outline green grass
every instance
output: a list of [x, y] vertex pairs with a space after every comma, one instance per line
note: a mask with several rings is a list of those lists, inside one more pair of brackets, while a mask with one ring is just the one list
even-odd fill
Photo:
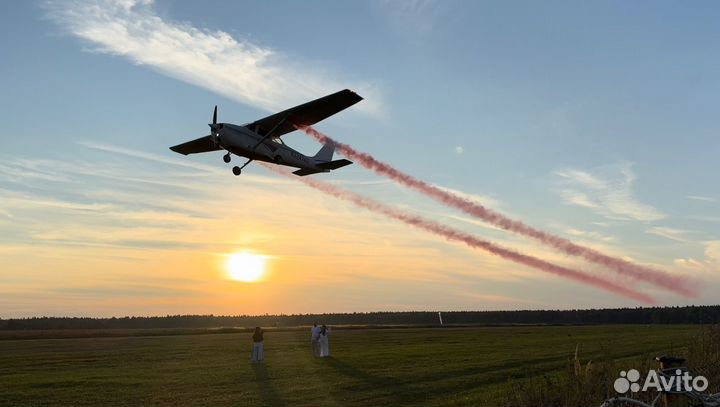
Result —
[[330, 338], [331, 358], [322, 360], [311, 357], [309, 331], [269, 331], [265, 339], [266, 362], [262, 366], [249, 363], [251, 342], [249, 333], [52, 339], [0, 340], [0, 405], [288, 405], [456, 405], [503, 404], [518, 383], [566, 371], [578, 345], [582, 363], [618, 360], [634, 361], [665, 353], [678, 352], [698, 330], [693, 326], [552, 326], [548, 327], [503, 327], [372, 329], [335, 330]]

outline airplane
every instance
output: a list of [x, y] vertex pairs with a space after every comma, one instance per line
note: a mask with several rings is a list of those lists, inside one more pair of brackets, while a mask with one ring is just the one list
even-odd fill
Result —
[[300, 168], [292, 173], [300, 176], [328, 172], [352, 164], [348, 159], [332, 160], [335, 148], [332, 143], [325, 144], [314, 156], [307, 156], [289, 147], [281, 140], [281, 136], [296, 130], [298, 126], [309, 126], [327, 118], [363, 100], [363, 98], [350, 90], [346, 89], [335, 93], [280, 112], [244, 125], [237, 125], [229, 123], [217, 123], [217, 106], [215, 106], [212, 124], [209, 124], [212, 134], [171, 147], [170, 150], [185, 155], [216, 151], [228, 151], [223, 157], [224, 163], [230, 163], [232, 154], [249, 159], [241, 166], [233, 166], [232, 171], [235, 176], [240, 175], [243, 169], [253, 161], [259, 161]]

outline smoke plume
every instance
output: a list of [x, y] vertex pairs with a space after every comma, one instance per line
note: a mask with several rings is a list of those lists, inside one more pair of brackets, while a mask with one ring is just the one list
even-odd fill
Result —
[[671, 275], [663, 271], [649, 267], [634, 264], [625, 260], [606, 255], [596, 250], [576, 244], [566, 239], [531, 227], [462, 197], [434, 186], [400, 171], [390, 165], [377, 160], [369, 154], [357, 151], [347, 144], [338, 142], [309, 126], [295, 126], [323, 144], [333, 142], [340, 153], [363, 166], [398, 183], [421, 193], [447, 206], [455, 208], [505, 230], [529, 237], [569, 255], [578, 256], [586, 260], [605, 267], [623, 275], [647, 282], [672, 292], [678, 293], [686, 297], [697, 297], [697, 290], [689, 285], [687, 279]]
[[472, 248], [483, 250], [502, 258], [552, 274], [567, 278], [589, 285], [647, 304], [652, 304], [656, 302], [652, 297], [596, 276], [584, 273], [580, 271], [553, 264], [538, 258], [517, 252], [477, 238], [464, 232], [418, 216], [410, 215], [366, 197], [336, 187], [330, 184], [307, 177], [297, 177], [284, 170], [271, 165], [264, 164], [265, 167], [279, 174], [290, 177], [320, 191], [337, 198], [352, 202], [356, 205], [443, 237], [448, 240], [461, 242]]

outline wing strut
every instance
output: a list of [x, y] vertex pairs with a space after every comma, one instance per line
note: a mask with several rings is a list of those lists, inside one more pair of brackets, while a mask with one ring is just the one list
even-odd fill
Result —
[[[253, 151], [260, 145], [263, 143], [273, 135], [273, 133], [277, 131], [287, 120], [288, 116], [285, 116], [282, 120], [277, 123], [262, 139], [255, 144], [252, 148]], [[273, 152], [278, 148], [274, 146], [269, 146], [269, 147]]]

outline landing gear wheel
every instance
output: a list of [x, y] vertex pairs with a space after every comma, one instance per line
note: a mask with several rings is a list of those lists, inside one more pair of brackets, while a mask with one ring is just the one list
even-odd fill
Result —
[[225, 163], [229, 163], [231, 160], [231, 158], [230, 153], [228, 153], [223, 156], [223, 160]]
[[241, 168], [237, 166], [234, 166], [232, 169], [233, 174], [237, 176], [241, 174]]

